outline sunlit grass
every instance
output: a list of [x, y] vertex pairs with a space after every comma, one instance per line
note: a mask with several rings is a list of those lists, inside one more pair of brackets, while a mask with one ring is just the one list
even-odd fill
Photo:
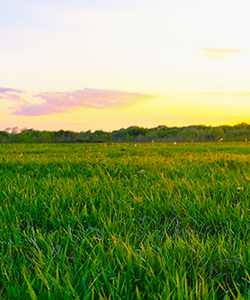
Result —
[[152, 144], [136, 144], [16, 145], [0, 145], [0, 174], [1, 178], [0, 199], [0, 287], [1, 297], [8, 299], [250, 299], [250, 200], [249, 196], [250, 168], [249, 146], [245, 144]]

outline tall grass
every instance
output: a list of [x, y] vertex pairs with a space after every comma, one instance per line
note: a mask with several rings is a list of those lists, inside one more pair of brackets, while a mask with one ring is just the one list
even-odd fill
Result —
[[0, 145], [0, 289], [1, 297], [5, 299], [169, 299], [250, 299], [250, 199], [249, 195], [250, 165], [249, 146], [245, 144], [187, 144], [144, 144], [54, 145]]

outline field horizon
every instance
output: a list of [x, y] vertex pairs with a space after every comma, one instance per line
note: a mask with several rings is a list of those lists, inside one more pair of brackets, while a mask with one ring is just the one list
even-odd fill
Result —
[[25, 128], [21, 130], [17, 127], [10, 128], [6, 128], [5, 131], [0, 131], [0, 143], [95, 143], [126, 142], [135, 142], [139, 143], [160, 142], [176, 143], [193, 142], [246, 142], [250, 140], [250, 125], [246, 123], [241, 123], [233, 126], [225, 125], [216, 126], [194, 125], [179, 127], [168, 127], [165, 125], [158, 125], [157, 127], [147, 128], [136, 126], [131, 126], [127, 128], [123, 128], [109, 132], [101, 130], [97, 130], [93, 131], [89, 130], [85, 131], [77, 132], [66, 130], [52, 131], [27, 129]]

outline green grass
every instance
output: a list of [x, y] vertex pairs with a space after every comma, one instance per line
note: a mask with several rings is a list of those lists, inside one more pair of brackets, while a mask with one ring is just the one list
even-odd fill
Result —
[[250, 143], [224, 144], [151, 144], [46, 144], [41, 145], [7, 144], [0, 147], [0, 296], [4, 299], [178, 299], [250, 299]]

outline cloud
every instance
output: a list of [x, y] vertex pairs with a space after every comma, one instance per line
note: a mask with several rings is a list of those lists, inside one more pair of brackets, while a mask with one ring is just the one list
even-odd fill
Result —
[[127, 106], [141, 99], [151, 98], [154, 96], [149, 95], [119, 91], [113, 91], [97, 89], [92, 89], [86, 88], [83, 90], [78, 90], [71, 92], [43, 92], [39, 94], [34, 96], [35, 97], [43, 101], [39, 104], [31, 104], [27, 102], [22, 104], [14, 113], [15, 115], [32, 116], [38, 116], [51, 114], [56, 113], [65, 112], [69, 109], [75, 107], [80, 107], [101, 109], [114, 108], [122, 107]]
[[25, 92], [23, 90], [7, 88], [0, 87], [0, 99], [4, 99], [9, 100], [16, 101], [20, 102], [18, 101], [22, 100], [20, 94], [24, 94]]
[[209, 92], [205, 93], [207, 92], [203, 93], [186, 93], [182, 95], [187, 96], [234, 96], [239, 97], [244, 96], [249, 97], [250, 95], [250, 93], [243, 93], [231, 92], [233, 93], [229, 92], [214, 92], [216, 93]]
[[0, 87], [0, 94], [11, 93], [16, 93], [20, 94], [25, 93], [23, 90], [17, 89], [6, 88]]
[[227, 49], [219, 48], [203, 48], [199, 50], [196, 53], [200, 56], [217, 59], [229, 57], [228, 56], [244, 53], [246, 51], [242, 50]]

